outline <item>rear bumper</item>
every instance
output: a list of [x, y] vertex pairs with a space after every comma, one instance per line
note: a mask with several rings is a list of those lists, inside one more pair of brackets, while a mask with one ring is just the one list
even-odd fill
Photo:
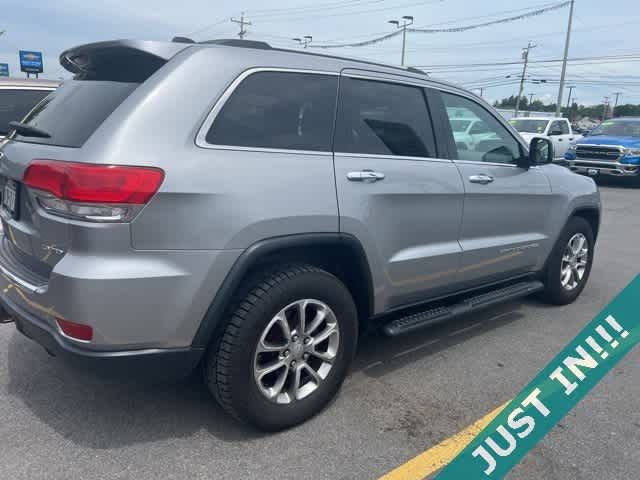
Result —
[[176, 380], [184, 377], [194, 370], [201, 358], [204, 350], [195, 348], [155, 349], [111, 351], [98, 351], [85, 349], [78, 345], [69, 341], [58, 332], [52, 329], [49, 324], [23, 309], [3, 296], [0, 301], [3, 307], [14, 320], [17, 330], [43, 347], [53, 356], [58, 357], [74, 366], [92, 373], [110, 377], [127, 378], [141, 378], [155, 380]]

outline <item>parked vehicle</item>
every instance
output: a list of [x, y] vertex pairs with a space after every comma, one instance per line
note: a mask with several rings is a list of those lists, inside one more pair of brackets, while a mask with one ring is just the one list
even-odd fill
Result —
[[565, 157], [569, 164], [569, 168], [575, 172], [595, 177], [602, 175], [611, 176], [628, 177], [630, 181], [640, 185], [640, 117], [615, 118], [605, 121], [590, 132], [589, 136], [579, 140], [576, 145], [569, 149]]
[[38, 103], [59, 85], [58, 81], [27, 79], [6, 78], [0, 80], [0, 141], [6, 136], [9, 130], [8, 122], [12, 120], [20, 120]]
[[[366, 326], [380, 325], [389, 336], [400, 335], [505, 301], [538, 292], [550, 303], [567, 304], [578, 298], [589, 276], [600, 219], [600, 199], [595, 182], [552, 163], [552, 146], [548, 139], [536, 138], [528, 145], [491, 106], [472, 93], [411, 70], [328, 56], [271, 48], [265, 43], [234, 40], [202, 43], [119, 41], [83, 45], [62, 53], [61, 64], [76, 75], [15, 127], [0, 153], [0, 185], [4, 193], [0, 213], [6, 235], [0, 238], [0, 300], [20, 331], [60, 357], [132, 373], [139, 367], [166, 375], [190, 372], [201, 364], [206, 384], [223, 407], [235, 417], [269, 431], [298, 424], [321, 410], [339, 390], [355, 353], [359, 334]], [[448, 112], [454, 110], [482, 120], [493, 136], [469, 149], [457, 149]]]
[[473, 150], [479, 142], [490, 139], [495, 137], [495, 135], [486, 124], [483, 120], [476, 118], [463, 118], [451, 117], [450, 122], [457, 148], [467, 150]]
[[509, 120], [509, 123], [521, 134], [525, 141], [529, 142], [534, 138], [548, 138], [553, 142], [555, 160], [563, 160], [565, 154], [572, 144], [583, 136], [573, 131], [569, 121], [565, 118], [548, 118], [522, 117]]

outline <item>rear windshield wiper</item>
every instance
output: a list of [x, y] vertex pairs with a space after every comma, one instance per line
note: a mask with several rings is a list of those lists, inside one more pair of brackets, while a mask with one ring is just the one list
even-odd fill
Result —
[[23, 136], [29, 137], [50, 138], [51, 134], [43, 130], [33, 126], [16, 121], [9, 121], [9, 127], [18, 133]]

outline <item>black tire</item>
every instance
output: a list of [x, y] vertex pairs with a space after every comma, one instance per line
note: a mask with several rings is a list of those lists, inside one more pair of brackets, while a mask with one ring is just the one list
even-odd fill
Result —
[[[556, 243], [549, 257], [543, 277], [545, 288], [541, 295], [542, 300], [555, 305], [564, 305], [572, 303], [578, 298], [587, 283], [592, 266], [594, 255], [594, 247], [595, 243], [593, 231], [590, 224], [584, 219], [580, 217], [572, 217], [568, 222]], [[582, 233], [585, 237], [587, 241], [589, 251], [584, 275], [575, 288], [569, 290], [562, 285], [561, 280], [561, 269], [562, 259], [567, 245], [571, 238], [578, 233]]]
[[[309, 265], [291, 265], [266, 271], [244, 290], [245, 294], [235, 304], [222, 335], [208, 353], [204, 369], [206, 383], [216, 399], [226, 411], [239, 420], [266, 431], [275, 431], [285, 429], [303, 422], [321, 411], [336, 395], [347, 373], [356, 351], [358, 331], [356, 307], [350, 293], [341, 281], [328, 272]], [[260, 337], [270, 321], [280, 310], [296, 301], [309, 298], [319, 300], [330, 307], [338, 321], [339, 335], [339, 347], [330, 371], [318, 388], [306, 397], [287, 404], [275, 403], [262, 394], [253, 375], [254, 358]]]

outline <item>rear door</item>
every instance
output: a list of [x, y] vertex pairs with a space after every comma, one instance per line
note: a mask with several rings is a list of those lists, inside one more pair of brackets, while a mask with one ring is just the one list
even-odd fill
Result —
[[522, 168], [516, 165], [516, 158], [527, 153], [510, 129], [484, 106], [472, 98], [452, 93], [441, 92], [447, 116], [451, 121], [459, 116], [481, 118], [492, 134], [476, 144], [474, 149], [457, 149], [452, 134], [449, 134], [452, 156], [464, 182], [465, 196], [460, 242], [463, 252], [459, 275], [467, 288], [536, 270], [543, 260], [542, 254], [549, 239], [546, 232], [548, 213], [551, 203], [551, 189], [547, 178], [538, 167]]
[[424, 299], [455, 287], [461, 251], [458, 236], [462, 212], [463, 189], [460, 176], [453, 162], [436, 151], [433, 127], [424, 88], [395, 79], [368, 76], [360, 71], [343, 71], [340, 82], [340, 95], [334, 147], [336, 180], [340, 214], [340, 231], [356, 236], [364, 245], [374, 276], [377, 312]]

